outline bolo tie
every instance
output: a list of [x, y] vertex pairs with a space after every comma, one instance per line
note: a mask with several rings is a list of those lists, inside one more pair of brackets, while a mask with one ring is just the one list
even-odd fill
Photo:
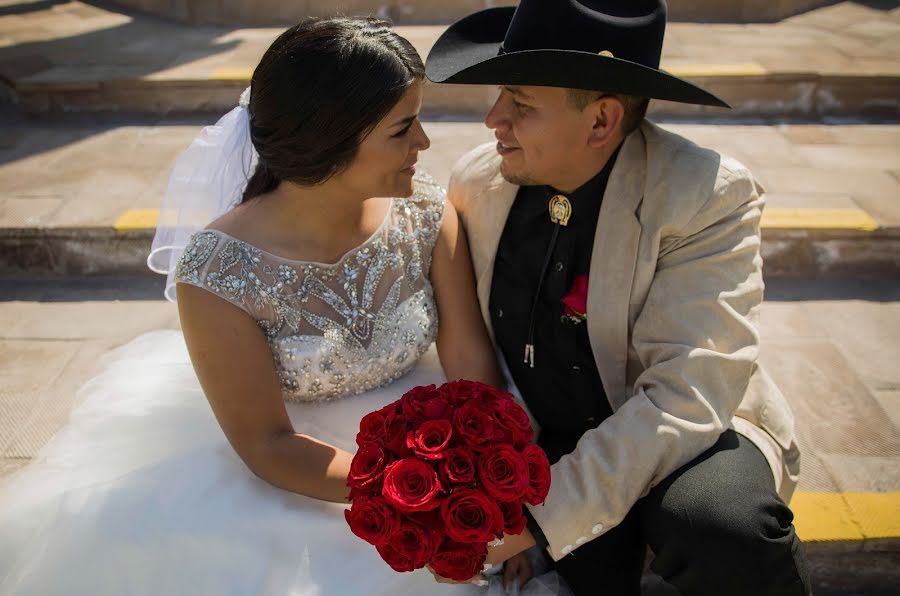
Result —
[[525, 346], [524, 361], [530, 368], [534, 368], [535, 351], [534, 336], [535, 318], [541, 290], [545, 279], [547, 270], [555, 248], [561, 227], [567, 226], [572, 213], [572, 206], [568, 198], [561, 194], [556, 194], [549, 200], [548, 207], [550, 219], [554, 226], [550, 241], [544, 257], [536, 290], [533, 298], [530, 316], [527, 341]]

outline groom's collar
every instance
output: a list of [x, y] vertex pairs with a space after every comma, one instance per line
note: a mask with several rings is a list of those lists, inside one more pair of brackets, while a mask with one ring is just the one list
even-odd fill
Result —
[[570, 193], [562, 193], [553, 188], [548, 186], [548, 191], [554, 194], [565, 194], [572, 202], [580, 202], [585, 199], [590, 200], [599, 200], [598, 194], [602, 196], [607, 184], [611, 172], [615, 164], [621, 145], [621, 143], [607, 161], [603, 168], [590, 179], [586, 182]]

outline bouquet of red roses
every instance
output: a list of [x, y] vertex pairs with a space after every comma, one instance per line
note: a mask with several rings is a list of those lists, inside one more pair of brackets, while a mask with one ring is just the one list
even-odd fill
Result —
[[411, 571], [429, 565], [436, 574], [459, 581], [466, 581], [482, 571], [489, 543], [508, 534], [520, 534], [526, 526], [523, 504], [538, 505], [546, 499], [550, 484], [550, 466], [543, 449], [531, 443], [534, 433], [527, 415], [508, 393], [481, 383], [459, 380], [437, 387], [433, 385], [413, 388], [399, 400], [362, 418], [357, 439], [358, 448], [348, 478], [352, 507], [344, 513], [352, 532], [375, 547], [383, 559], [396, 571]]

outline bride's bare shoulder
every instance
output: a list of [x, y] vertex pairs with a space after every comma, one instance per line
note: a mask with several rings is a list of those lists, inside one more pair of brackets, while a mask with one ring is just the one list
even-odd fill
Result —
[[207, 225], [205, 229], [221, 232], [235, 238], [244, 239], [255, 238], [259, 233], [260, 229], [266, 227], [265, 217], [258, 209], [254, 209], [255, 200], [250, 202], [239, 204]]

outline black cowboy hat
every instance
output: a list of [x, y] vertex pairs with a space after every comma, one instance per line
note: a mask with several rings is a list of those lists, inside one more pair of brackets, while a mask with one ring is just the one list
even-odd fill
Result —
[[486, 9], [467, 16], [450, 26], [435, 43], [425, 63], [428, 79], [437, 83], [546, 86], [593, 90], [695, 104], [730, 107], [726, 102], [695, 85], [659, 69], [666, 21], [666, 0], [522, 0], [518, 6]]

